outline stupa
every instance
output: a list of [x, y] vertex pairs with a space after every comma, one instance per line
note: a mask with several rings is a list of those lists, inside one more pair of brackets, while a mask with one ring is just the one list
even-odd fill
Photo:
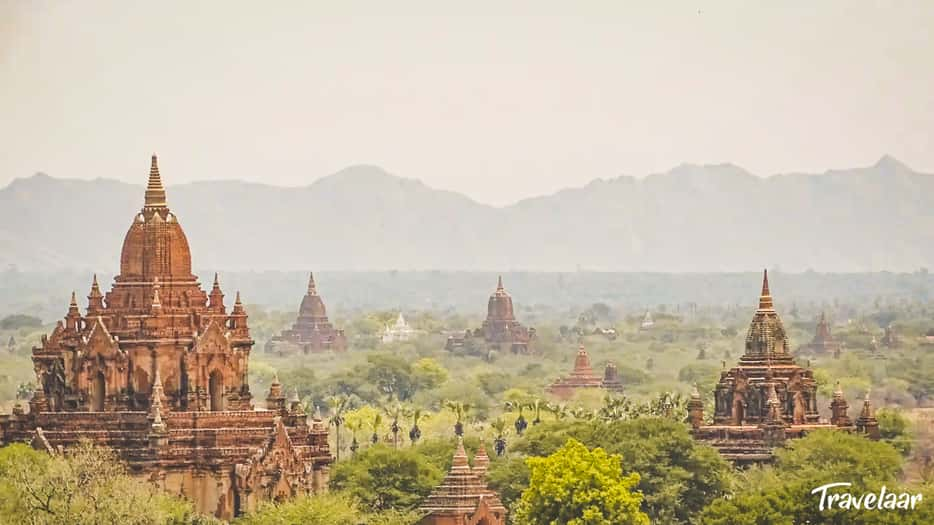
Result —
[[507, 510], [500, 500], [497, 494], [487, 487], [485, 477], [489, 459], [482, 447], [474, 457], [475, 468], [471, 469], [462, 441], [458, 441], [451, 468], [439, 487], [435, 488], [419, 507], [420, 511], [426, 514], [419, 524], [426, 525], [506, 525]]
[[576, 355], [572, 372], [567, 376], [559, 378], [545, 390], [551, 394], [563, 399], [570, 399], [578, 389], [603, 388], [614, 391], [623, 390], [618, 377], [618, 371], [613, 363], [607, 365], [603, 378], [596, 375], [591, 366], [589, 355], [583, 344], [580, 344]]
[[833, 338], [829, 323], [824, 312], [822, 312], [815, 330], [815, 335], [811, 342], [799, 348], [799, 353], [806, 353], [818, 355], [831, 355], [835, 358], [839, 358], [841, 354], [842, 345]]
[[297, 319], [290, 329], [284, 330], [281, 334], [270, 339], [265, 346], [266, 352], [275, 352], [281, 354], [301, 352], [306, 354], [328, 351], [342, 352], [346, 350], [347, 346], [346, 338], [343, 330], [337, 329], [330, 323], [323, 300], [318, 293], [313, 273], [309, 277], [306, 295], [302, 299]]
[[812, 371], [798, 366], [789, 352], [789, 343], [783, 324], [774, 307], [770, 292], [767, 272], [765, 272], [758, 306], [746, 336], [745, 352], [736, 367], [722, 373], [715, 390], [715, 406], [712, 425], [704, 425], [702, 400], [697, 392], [688, 409], [695, 437], [709, 442], [719, 450], [724, 457], [740, 464], [767, 461], [772, 459], [772, 450], [788, 439], [800, 437], [810, 431], [818, 429], [855, 430], [846, 416], [846, 403], [841, 390], [831, 405], [837, 412], [833, 422], [821, 421], [818, 413], [817, 386]]
[[482, 340], [487, 349], [500, 351], [507, 350], [517, 354], [532, 354], [531, 345], [535, 335], [535, 329], [525, 327], [516, 320], [511, 296], [506, 291], [503, 285], [503, 278], [499, 276], [496, 290], [489, 298], [487, 316], [480, 328], [466, 331], [463, 336], [450, 336], [446, 343], [446, 349], [455, 350], [469, 344], [467, 339], [477, 339]]

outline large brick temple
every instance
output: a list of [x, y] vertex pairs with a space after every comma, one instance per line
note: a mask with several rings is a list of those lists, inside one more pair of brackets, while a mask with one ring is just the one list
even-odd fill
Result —
[[198, 510], [226, 519], [253, 510], [261, 500], [275, 500], [326, 489], [331, 458], [324, 423], [307, 420], [296, 399], [288, 403], [277, 380], [271, 386], [264, 409], [255, 409], [247, 377], [252, 344], [246, 313], [238, 294], [229, 312], [216, 275], [210, 292], [205, 294], [193, 272], [188, 241], [176, 215], [169, 208], [154, 154], [142, 209], [134, 218], [123, 243], [119, 273], [110, 291], [102, 294], [95, 276], [91, 285], [86, 312], [82, 315], [73, 292], [67, 314], [32, 352], [38, 385], [27, 411], [18, 406], [11, 415], [0, 416], [0, 444], [25, 441], [54, 454], [84, 438], [117, 450], [133, 474], [193, 500]]
[[495, 292], [488, 299], [488, 314], [481, 327], [473, 330], [468, 330], [462, 335], [450, 336], [446, 343], [446, 349], [455, 350], [475, 342], [481, 342], [488, 348], [492, 350], [508, 350], [513, 353], [522, 354], [532, 353], [531, 347], [535, 334], [535, 329], [526, 327], [517, 321], [514, 312], [512, 297], [506, 292], [500, 275]]
[[715, 389], [713, 424], [705, 425], [703, 416], [704, 404], [696, 387], [689, 403], [689, 417], [695, 437], [711, 443], [728, 459], [741, 464], [769, 461], [774, 448], [793, 438], [801, 437], [813, 430], [829, 429], [863, 433], [874, 439], [878, 439], [878, 426], [867, 394], [861, 414], [855, 425], [847, 415], [848, 405], [838, 385], [830, 405], [831, 421], [821, 420], [818, 411], [817, 386], [812, 371], [797, 365], [790, 352], [790, 345], [783, 324], [774, 307], [766, 271], [758, 306], [747, 333], [744, 353], [737, 366], [723, 372]]
[[308, 287], [300, 305], [298, 316], [291, 329], [284, 330], [281, 334], [270, 339], [265, 347], [266, 351], [282, 354], [302, 352], [306, 354], [328, 351], [344, 352], [348, 344], [343, 330], [335, 328], [328, 318], [325, 305], [319, 293], [312, 273], [309, 277]]

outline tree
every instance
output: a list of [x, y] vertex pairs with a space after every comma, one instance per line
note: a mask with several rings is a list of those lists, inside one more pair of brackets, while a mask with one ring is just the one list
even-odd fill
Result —
[[454, 432], [457, 437], [462, 437], [464, 433], [463, 421], [471, 409], [472, 408], [470, 404], [457, 401], [448, 400], [444, 402], [444, 406], [448, 409], [455, 415], [456, 419], [454, 427]]
[[415, 450], [409, 449], [394, 450], [386, 445], [379, 444], [362, 451], [353, 458], [335, 465], [332, 470], [330, 485], [332, 489], [345, 491], [372, 510], [401, 509], [412, 509], [442, 480], [443, 472]]
[[422, 358], [412, 364], [411, 371], [412, 381], [414, 390], [431, 389], [438, 387], [447, 381], [448, 377], [448, 371], [439, 363], [435, 359], [429, 358]]
[[570, 438], [564, 446], [546, 458], [536, 457], [528, 458], [526, 462], [530, 470], [529, 488], [523, 493], [516, 510], [516, 522], [529, 525], [550, 525], [555, 524], [580, 525], [649, 525], [649, 517], [640, 510], [643, 495], [633, 491], [640, 478], [638, 474], [622, 475], [621, 456], [607, 454], [601, 447], [590, 450], [581, 443]]
[[274, 525], [300, 523], [304, 525], [357, 525], [364, 523], [371, 525], [409, 525], [418, 521], [422, 515], [413, 511], [389, 510], [368, 513], [357, 500], [345, 492], [330, 492], [311, 496], [302, 496], [280, 504], [268, 503], [262, 504], [257, 511], [237, 519], [233, 523], [237, 525]]
[[344, 413], [351, 408], [352, 403], [351, 398], [345, 395], [332, 396], [327, 400], [329, 409], [329, 426], [334, 426], [336, 434], [336, 459], [340, 461], [341, 443], [341, 427], [344, 422]]
[[119, 523], [136, 524], [172, 524], [215, 523], [213, 519], [195, 514], [189, 502], [172, 496], [143, 481], [130, 477], [113, 451], [82, 441], [67, 450], [66, 454], [53, 456], [21, 444], [15, 444], [0, 449], [0, 523], [21, 523], [39, 525]]
[[409, 431], [409, 437], [412, 445], [415, 445], [421, 437], [421, 431], [418, 422], [429, 417], [422, 408], [417, 407], [407, 411], [405, 415], [412, 418], [412, 426]]
[[[705, 525], [737, 524], [741, 525], [813, 523], [894, 524], [925, 524], [934, 522], [934, 507], [925, 504], [912, 511], [855, 512], [836, 508], [820, 510], [816, 497], [810, 491], [827, 483], [848, 482], [853, 484], [846, 491], [852, 494], [877, 493], [884, 484], [889, 492], [920, 491], [899, 486], [897, 478], [902, 466], [902, 456], [888, 443], [871, 441], [860, 435], [821, 430], [791, 442], [784, 448], [778, 449], [774, 466], [755, 468], [742, 473], [737, 484], [738, 489], [731, 497], [716, 500], [703, 510], [699, 522]], [[926, 502], [934, 490], [921, 488]]]
[[[523, 440], [512, 446], [513, 453], [524, 453], [531, 456], [546, 456], [554, 452], [568, 439], [572, 438], [590, 447], [600, 447], [607, 452], [622, 455], [624, 473], [640, 473], [638, 488], [645, 496], [643, 509], [655, 523], [677, 524], [689, 522], [692, 516], [716, 498], [725, 495], [729, 488], [731, 467], [712, 447], [694, 440], [685, 424], [669, 418], [642, 416], [636, 419], [563, 422], [547, 422], [530, 429]], [[494, 462], [491, 466], [491, 480], [495, 477], [498, 465]], [[518, 482], [514, 477], [510, 482]]]

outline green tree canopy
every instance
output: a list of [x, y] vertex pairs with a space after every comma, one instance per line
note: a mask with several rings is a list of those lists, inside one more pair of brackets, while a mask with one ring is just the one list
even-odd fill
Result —
[[411, 449], [394, 449], [388, 446], [380, 444], [368, 448], [358, 453], [354, 458], [337, 463], [332, 469], [330, 485], [333, 489], [345, 491], [370, 509], [375, 510], [398, 509], [413, 509], [441, 480], [444, 473], [427, 459]]
[[147, 483], [130, 477], [114, 453], [108, 449], [81, 442], [62, 455], [52, 456], [18, 443], [0, 449], [0, 523], [21, 523], [37, 525], [58, 525], [115, 523], [139, 525], [213, 523], [214, 519], [195, 514], [189, 502], [169, 495]]
[[523, 493], [516, 510], [515, 522], [526, 525], [649, 525], [649, 517], [640, 510], [642, 495], [633, 491], [639, 480], [639, 474], [622, 475], [621, 456], [608, 454], [601, 447], [590, 450], [578, 441], [569, 438], [566, 444], [548, 457], [530, 457], [526, 461], [530, 470], [530, 487]]

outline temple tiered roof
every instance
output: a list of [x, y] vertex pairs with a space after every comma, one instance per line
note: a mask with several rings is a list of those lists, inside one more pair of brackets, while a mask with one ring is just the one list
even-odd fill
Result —
[[458, 441], [451, 468], [440, 485], [433, 490], [418, 509], [428, 514], [420, 523], [424, 525], [467, 525], [479, 523], [486, 523], [490, 525], [505, 525], [507, 511], [497, 495], [487, 487], [483, 479], [489, 458], [483, 459], [486, 454], [474, 456], [475, 468], [471, 469], [462, 441]]
[[337, 329], [330, 323], [324, 302], [318, 292], [313, 273], [310, 273], [306, 293], [301, 302], [298, 316], [291, 329], [285, 330], [278, 336], [272, 338], [266, 345], [266, 352], [276, 352], [281, 354], [298, 352], [309, 353], [316, 353], [330, 350], [340, 352], [345, 351], [347, 346], [344, 330]]
[[800, 436], [810, 430], [821, 428], [854, 430], [846, 414], [847, 405], [841, 394], [831, 405], [834, 416], [832, 424], [821, 420], [818, 413], [817, 386], [812, 371], [797, 365], [789, 352], [789, 342], [782, 322], [774, 307], [769, 285], [768, 274], [764, 271], [759, 303], [747, 333], [744, 352], [737, 366], [722, 372], [715, 390], [715, 409], [712, 425], [703, 425], [703, 404], [699, 394], [692, 396], [689, 412], [695, 436], [710, 442], [727, 458], [740, 463], [771, 460], [771, 451], [786, 439]]

